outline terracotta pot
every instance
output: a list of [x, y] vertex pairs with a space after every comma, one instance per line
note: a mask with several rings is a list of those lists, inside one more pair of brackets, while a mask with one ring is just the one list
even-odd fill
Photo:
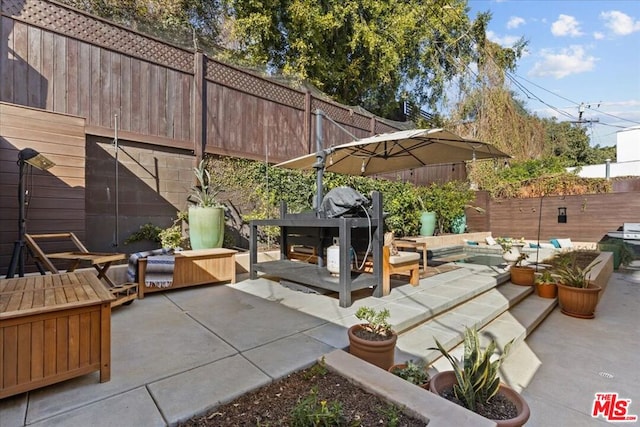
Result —
[[558, 302], [561, 308], [562, 313], [573, 317], [590, 319], [595, 317], [595, 310], [598, 302], [599, 294], [603, 288], [590, 283], [587, 288], [579, 288], [568, 286], [558, 283]]
[[[395, 364], [391, 366], [387, 371], [395, 375], [394, 371], [397, 370], [404, 369], [408, 366], [407, 365], [406, 363], [403, 363], [399, 364]], [[425, 382], [420, 384], [416, 384], [412, 382], [411, 383], [416, 385], [426, 390], [429, 390], [430, 383], [430, 379], [429, 379]]]
[[[519, 393], [506, 385], [501, 384], [498, 393], [501, 394], [516, 406], [518, 415], [514, 418], [506, 420], [492, 420], [500, 427], [518, 427], [524, 425], [528, 420], [530, 416], [530, 410], [528, 405]], [[431, 378], [430, 385], [430, 391], [438, 395], [444, 390], [451, 387], [455, 384], [457, 384], [457, 380], [453, 371], [444, 371], [436, 374]]]
[[557, 297], [557, 287], [556, 283], [536, 283], [536, 290], [539, 297], [552, 299]]
[[515, 265], [510, 268], [511, 279], [511, 283], [518, 285], [529, 286], [533, 286], [535, 282], [535, 271], [533, 268], [525, 266], [515, 266]]
[[354, 331], [364, 328], [359, 324], [351, 326], [348, 330], [349, 344], [349, 352], [353, 355], [387, 371], [394, 363], [394, 356], [397, 339], [397, 334], [393, 333], [388, 339], [379, 341], [365, 340], [355, 335]]

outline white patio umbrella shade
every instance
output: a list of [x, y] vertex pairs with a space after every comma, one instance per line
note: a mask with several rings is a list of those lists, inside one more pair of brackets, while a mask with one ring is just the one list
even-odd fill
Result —
[[[339, 173], [358, 176], [365, 176], [418, 168], [423, 166], [447, 163], [455, 163], [477, 159], [501, 158], [510, 156], [490, 145], [479, 141], [466, 139], [443, 129], [416, 129], [382, 134], [327, 148], [323, 151], [326, 153], [324, 170]], [[317, 159], [317, 154], [313, 153], [277, 164], [276, 166], [294, 169], [313, 169]]]

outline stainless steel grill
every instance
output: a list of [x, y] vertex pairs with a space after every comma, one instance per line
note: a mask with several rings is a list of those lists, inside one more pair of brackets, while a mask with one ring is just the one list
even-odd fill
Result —
[[624, 223], [623, 226], [623, 239], [630, 240], [640, 240], [640, 223]]

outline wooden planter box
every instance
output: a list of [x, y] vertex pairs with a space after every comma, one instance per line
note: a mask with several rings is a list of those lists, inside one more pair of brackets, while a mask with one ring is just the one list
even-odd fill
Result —
[[93, 272], [75, 272], [54, 275], [34, 276], [0, 280], [0, 399], [96, 371], [100, 371], [100, 382], [110, 381], [110, 330], [111, 302], [114, 298]]

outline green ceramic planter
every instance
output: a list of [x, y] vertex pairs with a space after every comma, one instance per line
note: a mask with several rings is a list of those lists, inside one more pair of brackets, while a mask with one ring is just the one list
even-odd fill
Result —
[[436, 223], [436, 213], [434, 212], [423, 211], [421, 214], [421, 218], [420, 220], [421, 224], [420, 235], [425, 236], [433, 236], [435, 231]]
[[191, 248], [195, 250], [199, 249], [218, 248], [222, 247], [224, 236], [224, 227], [225, 221], [224, 212], [224, 208], [216, 207], [199, 207], [193, 206], [189, 208], [189, 235]]

